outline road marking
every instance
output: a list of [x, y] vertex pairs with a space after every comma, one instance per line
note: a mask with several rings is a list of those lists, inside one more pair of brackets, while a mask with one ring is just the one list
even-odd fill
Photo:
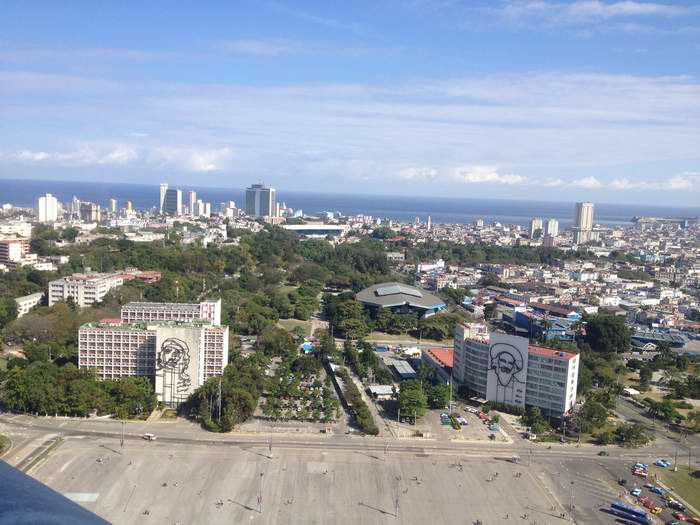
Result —
[[75, 492], [68, 492], [63, 494], [65, 497], [77, 503], [91, 503], [96, 501], [99, 497], [99, 493]]

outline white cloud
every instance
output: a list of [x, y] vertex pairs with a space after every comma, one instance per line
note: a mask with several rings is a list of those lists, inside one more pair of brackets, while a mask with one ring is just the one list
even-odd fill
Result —
[[603, 187], [603, 183], [594, 176], [589, 176], [580, 179], [569, 182], [566, 186], [577, 187], [587, 189], [595, 189]]
[[527, 182], [527, 177], [514, 174], [503, 174], [499, 173], [498, 168], [493, 166], [485, 166], [475, 165], [477, 166], [459, 167], [454, 169], [452, 174], [454, 179], [469, 184], [495, 184], [512, 185], [523, 184]]
[[27, 164], [65, 167], [123, 165], [133, 164], [139, 162], [158, 167], [165, 167], [186, 172], [200, 173], [221, 171], [230, 165], [233, 155], [231, 148], [205, 149], [199, 149], [188, 147], [160, 146], [140, 149], [131, 145], [117, 145], [113, 146], [97, 145], [84, 145], [72, 151], [54, 152], [25, 150], [20, 150], [12, 152], [0, 152], [0, 161], [6, 161]]
[[437, 178], [439, 174], [438, 170], [433, 168], [421, 168], [410, 167], [401, 169], [398, 173], [398, 178], [406, 180], [433, 180]]
[[139, 156], [133, 147], [126, 145], [118, 145], [110, 148], [102, 148], [90, 146], [83, 146], [76, 150], [64, 152], [30, 151], [26, 149], [13, 152], [0, 152], [0, 160], [12, 161], [21, 163], [53, 165], [66, 167], [75, 166], [102, 165], [119, 165], [128, 164]]
[[261, 57], [274, 57], [295, 54], [307, 51], [306, 46], [298, 42], [277, 39], [269, 40], [257, 40], [252, 39], [248, 40], [234, 40], [223, 42], [220, 46], [225, 52], [236, 55], [247, 55]]
[[177, 147], [158, 147], [152, 149], [148, 154], [146, 158], [147, 162], [163, 167], [173, 167], [185, 171], [197, 173], [201, 173], [221, 171], [230, 165], [233, 158], [233, 153], [231, 149], [227, 147], [216, 149], [210, 149], [206, 150]]
[[697, 11], [697, 9], [688, 7], [656, 2], [643, 2], [630, 0], [607, 2], [596, 0], [554, 1], [532, 0], [512, 0], [502, 7], [490, 10], [505, 19], [515, 23], [526, 23], [538, 21], [542, 21], [553, 24], [574, 25], [593, 23], [618, 19], [667, 17], [680, 17]]

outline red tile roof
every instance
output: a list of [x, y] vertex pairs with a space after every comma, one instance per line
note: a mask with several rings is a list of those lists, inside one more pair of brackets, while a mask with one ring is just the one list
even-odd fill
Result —
[[553, 358], [567, 361], [577, 356], [578, 354], [568, 351], [556, 349], [548, 348], [540, 346], [533, 345], [529, 345], [528, 352], [532, 354], [544, 357]]
[[447, 348], [434, 348], [425, 350], [433, 359], [439, 363], [444, 367], [448, 367], [449, 368], [453, 367], [454, 355], [453, 349]]

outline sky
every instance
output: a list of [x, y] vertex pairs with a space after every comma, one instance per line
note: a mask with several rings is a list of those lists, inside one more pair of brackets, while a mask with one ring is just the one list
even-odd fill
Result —
[[351, 2], [256, 0], [215, 2], [5, 1], [0, 19], [0, 178], [130, 182], [241, 188], [261, 181], [279, 190], [608, 202], [678, 205], [697, 205], [700, 189], [700, 3], [691, 1], [579, 0], [355, 0]]

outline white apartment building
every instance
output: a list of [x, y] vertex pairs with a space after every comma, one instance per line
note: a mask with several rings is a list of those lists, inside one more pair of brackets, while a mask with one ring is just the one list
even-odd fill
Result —
[[121, 307], [121, 318], [123, 322], [133, 323], [134, 322], [151, 322], [168, 321], [187, 322], [197, 320], [205, 320], [210, 322], [215, 326], [221, 325], [221, 299], [217, 300], [208, 300], [198, 304], [176, 303], [131, 302]]
[[519, 406], [534, 406], [539, 408], [545, 416], [561, 417], [575, 406], [579, 363], [579, 354], [528, 344], [528, 339], [499, 333], [488, 334], [485, 326], [476, 324], [458, 324], [455, 330], [453, 376], [455, 381], [465, 385], [484, 399]]
[[29, 252], [29, 241], [26, 239], [0, 239], [0, 264], [3, 264], [11, 268], [21, 265], [22, 261]]
[[80, 308], [91, 305], [96, 302], [100, 302], [109, 291], [114, 288], [123, 284], [123, 279], [120, 274], [110, 273], [78, 273], [53, 281], [49, 282], [48, 290], [49, 296], [48, 305], [52, 306], [57, 303], [63, 301], [67, 301], [70, 296]]
[[229, 327], [212, 326], [208, 321], [145, 323], [126, 323], [118, 321], [86, 324], [79, 329], [79, 369], [93, 369], [100, 379], [116, 379], [133, 376], [145, 376], [155, 380], [155, 391], [159, 400], [170, 406], [176, 407], [186, 400], [190, 394], [210, 378], [222, 375], [228, 360]]
[[14, 220], [4, 222], [0, 223], [0, 237], [6, 236], [9, 237], [15, 237], [15, 236], [27, 238], [31, 238], [32, 226], [30, 222]]
[[36, 293], [25, 296], [14, 298], [17, 305], [17, 319], [28, 313], [33, 308], [40, 304], [44, 296], [43, 292]]
[[58, 218], [59, 207], [58, 200], [48, 192], [46, 195], [41, 197], [37, 200], [36, 213], [37, 220], [40, 222], [55, 222]]

